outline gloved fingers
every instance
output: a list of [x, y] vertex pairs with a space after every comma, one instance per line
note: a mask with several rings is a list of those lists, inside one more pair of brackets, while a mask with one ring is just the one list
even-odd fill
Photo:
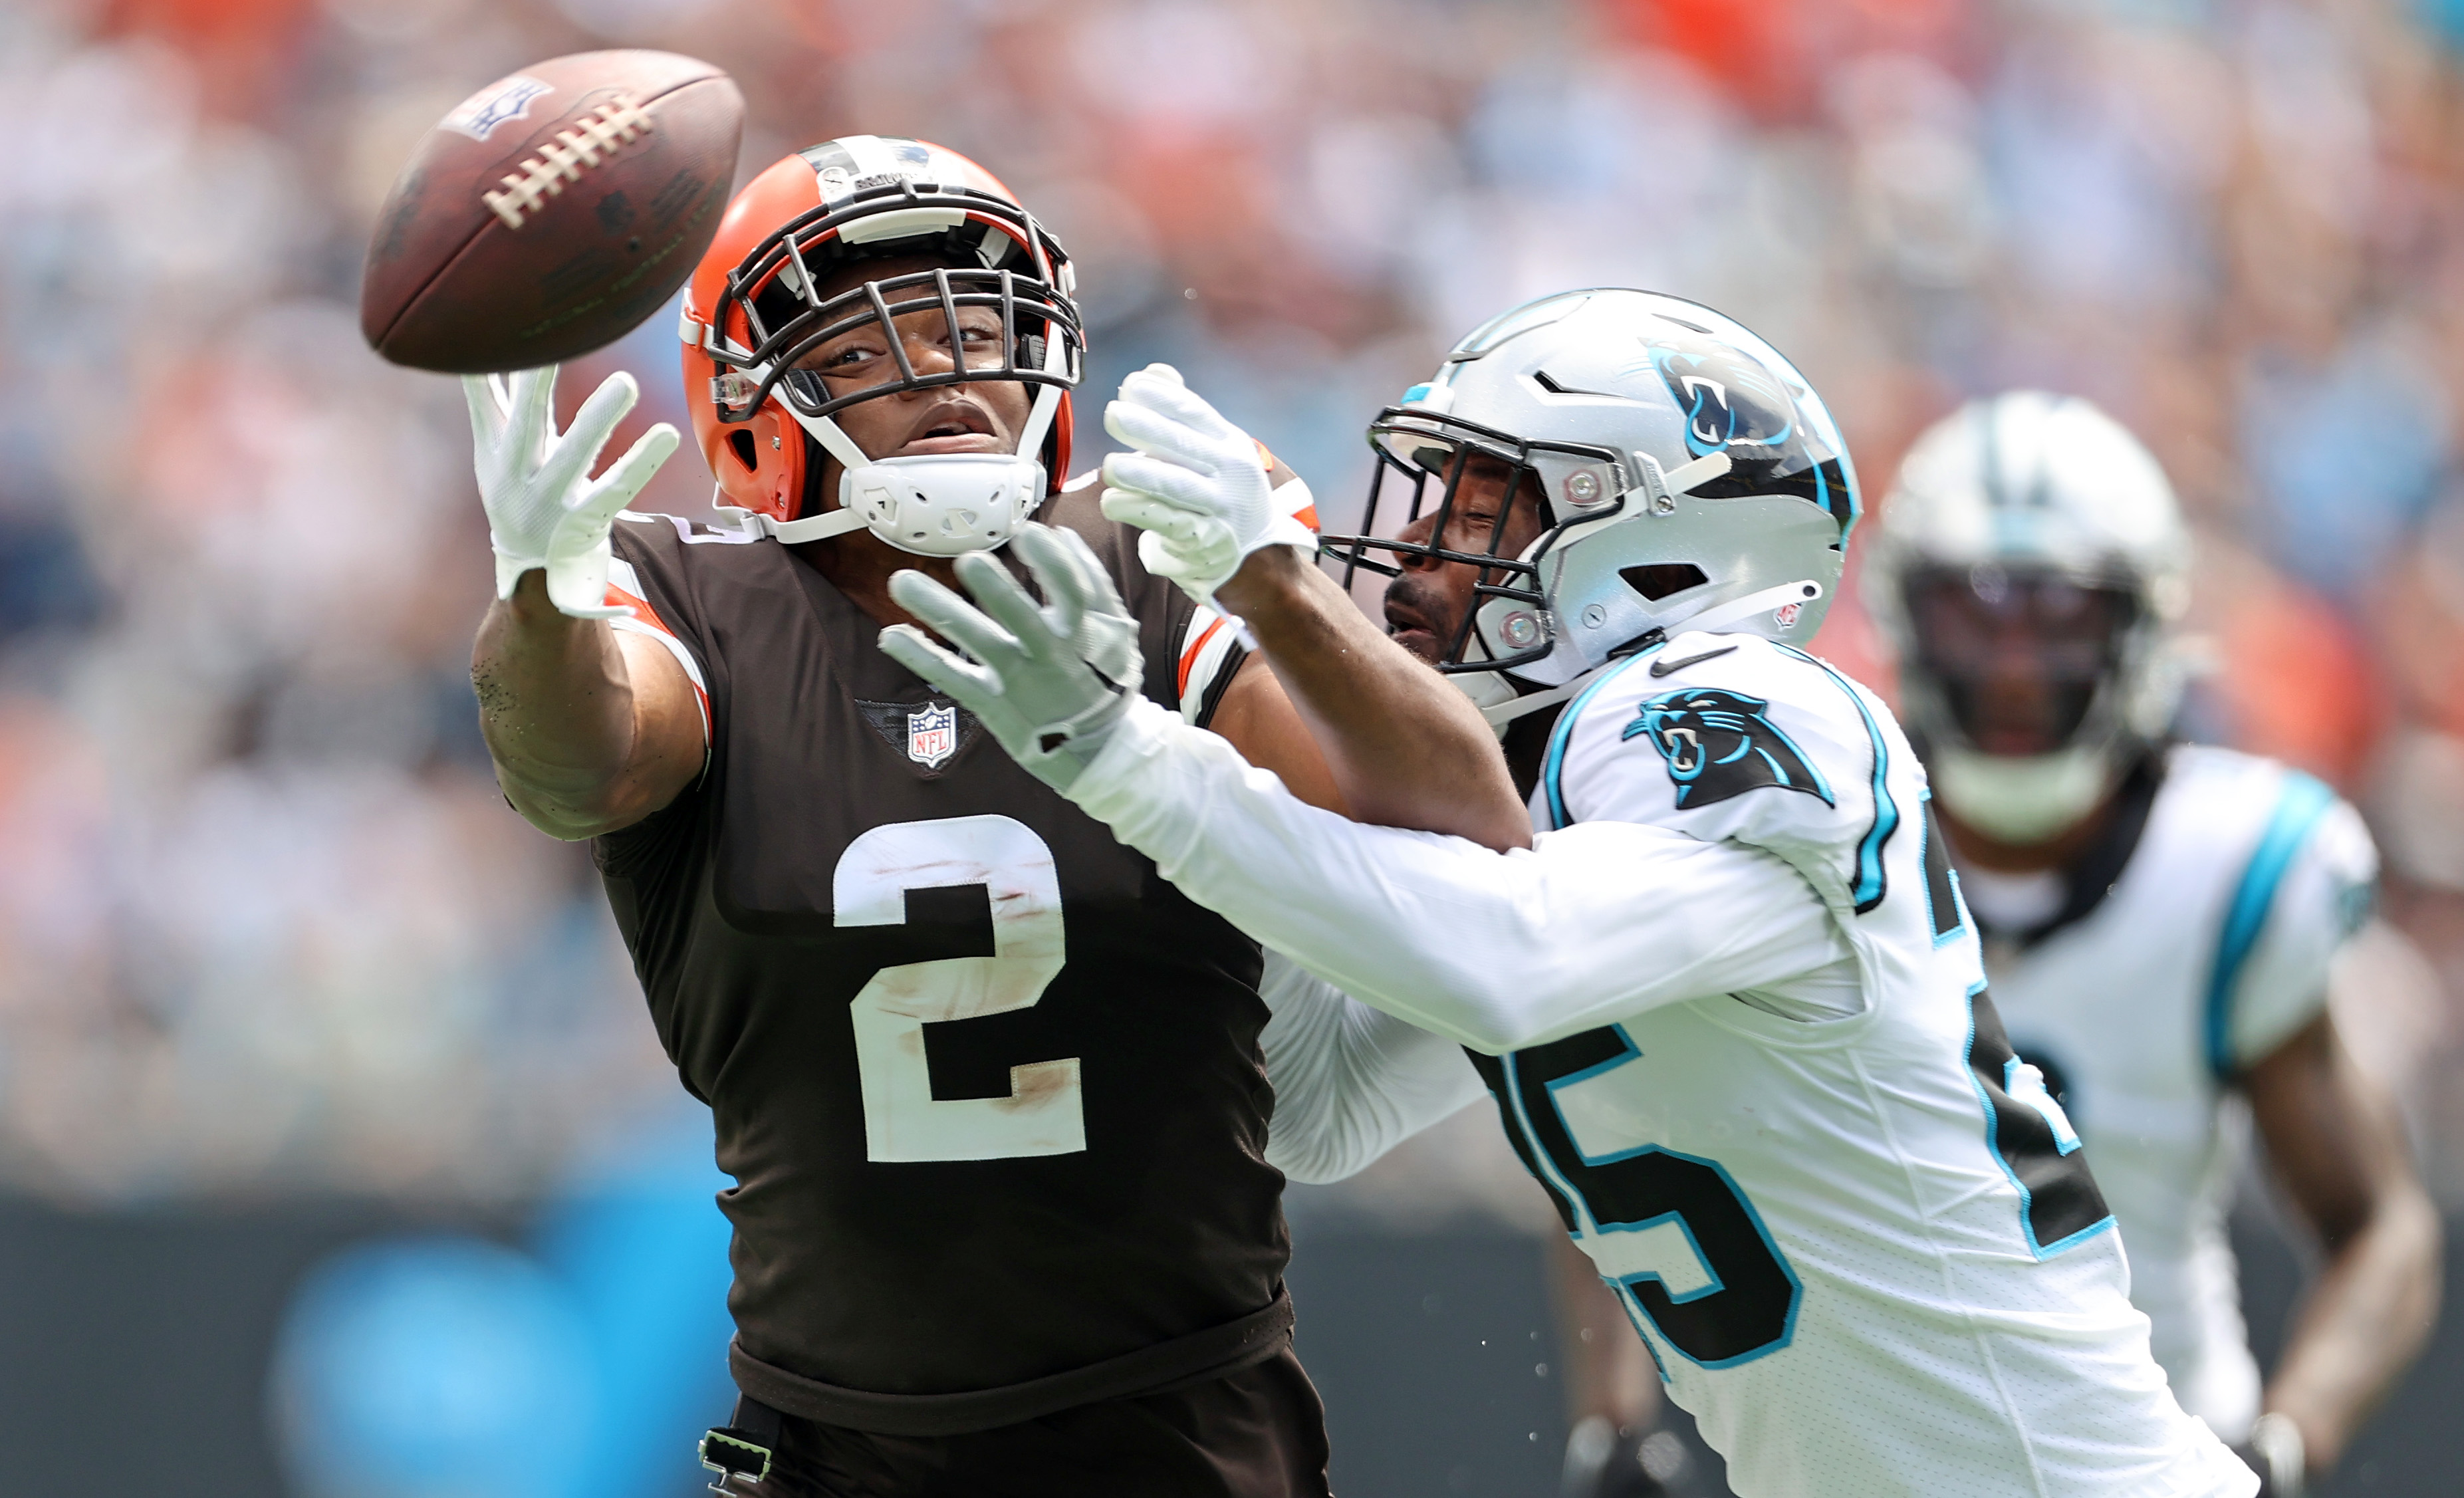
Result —
[[1215, 474], [1231, 459], [1230, 445], [1162, 413], [1124, 399], [1107, 404], [1104, 424], [1109, 434], [1129, 447], [1199, 473]]
[[639, 400], [638, 386], [628, 372], [617, 371], [603, 382], [583, 404], [563, 435], [558, 439], [539, 474], [539, 488], [561, 497], [584, 481], [617, 425]]
[[893, 600], [931, 628], [979, 661], [994, 667], [1017, 659], [1023, 653], [1019, 640], [973, 604], [919, 571], [909, 569], [893, 574], [888, 588]]
[[509, 402], [499, 383], [499, 377], [492, 375], [465, 375], [460, 378], [467, 400], [475, 447], [483, 452], [495, 449], [500, 443], [507, 424]]
[[553, 406], [556, 365], [513, 372], [503, 376], [508, 422], [505, 433], [506, 446], [526, 460], [535, 461], [545, 456], [553, 438]]
[[1192, 513], [1213, 516], [1221, 515], [1225, 507], [1216, 480], [1176, 464], [1135, 452], [1108, 454], [1101, 470], [1107, 486], [1164, 500]]
[[573, 507], [573, 514], [609, 519], [632, 501], [680, 444], [680, 435], [671, 424], [659, 423], [647, 431], [582, 495]]
[[1217, 586], [1237, 572], [1242, 556], [1229, 542], [1215, 547], [1175, 548], [1154, 533], [1145, 533], [1139, 540], [1140, 561], [1150, 575], [1172, 582], [1201, 606], [1218, 607], [1212, 596]]
[[1074, 640], [1091, 603], [1087, 580], [1077, 569], [1075, 557], [1057, 538], [1057, 532], [1031, 521], [1022, 526], [1011, 545], [1035, 575], [1048, 603], [1044, 615], [1047, 627], [1058, 636]]
[[1100, 503], [1101, 512], [1109, 518], [1155, 535], [1176, 548], [1200, 545], [1210, 532], [1223, 530], [1221, 522], [1135, 491], [1107, 490]]
[[1082, 578], [1082, 591], [1093, 610], [1126, 616], [1127, 608], [1101, 560], [1082, 535], [1070, 528], [1048, 528], [1056, 542], [1068, 553], [1070, 564]]
[[1049, 616], [1008, 569], [987, 552], [972, 552], [957, 559], [954, 569], [979, 607], [1008, 633], [1028, 657], [1050, 658], [1056, 639], [1065, 644], [1074, 629], [1074, 618], [1065, 622]]
[[1221, 442], [1228, 438], [1245, 438], [1243, 433], [1206, 401], [1190, 389], [1171, 366], [1152, 365], [1124, 379], [1119, 395], [1119, 401], [1147, 408], [1211, 441]]
[[878, 637], [879, 647], [886, 655], [941, 690], [981, 717], [984, 706], [1003, 694], [1000, 675], [941, 647], [915, 626], [902, 623], [885, 628]]
[[1215, 559], [1174, 548], [1159, 535], [1150, 532], [1139, 536], [1140, 562], [1150, 575], [1175, 583], [1202, 606], [1212, 606], [1211, 598], [1215, 583], [1229, 573], [1230, 567], [1213, 564]]

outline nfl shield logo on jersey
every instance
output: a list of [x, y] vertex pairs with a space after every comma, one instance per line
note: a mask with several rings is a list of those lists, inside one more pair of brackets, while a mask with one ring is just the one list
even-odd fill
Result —
[[929, 702], [920, 709], [907, 715], [907, 753], [911, 759], [930, 768], [935, 768], [955, 752], [957, 745], [957, 711], [951, 705]]

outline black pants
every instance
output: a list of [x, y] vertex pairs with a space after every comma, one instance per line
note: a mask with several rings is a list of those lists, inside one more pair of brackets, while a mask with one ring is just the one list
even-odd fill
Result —
[[757, 1487], [736, 1487], [749, 1498], [1329, 1498], [1323, 1403], [1287, 1346], [1272, 1358], [1220, 1378], [1156, 1394], [1086, 1405], [1010, 1426], [957, 1436], [917, 1438], [875, 1435], [788, 1417], [769, 1477]]

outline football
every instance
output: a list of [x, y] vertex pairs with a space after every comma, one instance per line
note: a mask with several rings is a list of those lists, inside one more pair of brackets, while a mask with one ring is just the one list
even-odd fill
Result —
[[743, 99], [733, 80], [712, 64], [662, 51], [612, 50], [551, 58], [482, 88], [425, 135], [380, 211], [365, 265], [361, 298], [362, 328], [371, 347], [395, 364], [451, 373], [505, 371], [550, 364], [610, 343], [643, 322], [687, 279], [715, 231], [732, 187], [743, 120]]

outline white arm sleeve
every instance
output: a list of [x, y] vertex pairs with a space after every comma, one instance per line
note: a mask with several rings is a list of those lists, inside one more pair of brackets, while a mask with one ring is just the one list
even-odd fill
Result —
[[1260, 1040], [1276, 1098], [1265, 1158], [1293, 1180], [1332, 1182], [1357, 1173], [1406, 1138], [1452, 1114], [1485, 1091], [1463, 1049], [1444, 1038], [1353, 1001], [1274, 951], [1267, 952], [1261, 992], [1273, 1016]]
[[1271, 773], [1252, 768], [1222, 738], [1186, 725], [1170, 712], [1140, 701], [1111, 731], [1110, 740], [1068, 795], [1151, 859], [1183, 892], [1350, 995], [1484, 1053], [1501, 1054], [1608, 1024], [1661, 1005], [1782, 983], [1852, 955], [1814, 888], [1775, 854], [1633, 823], [1591, 822], [1541, 836], [1533, 849], [1496, 854], [1463, 839], [1356, 824], [1298, 802]]

